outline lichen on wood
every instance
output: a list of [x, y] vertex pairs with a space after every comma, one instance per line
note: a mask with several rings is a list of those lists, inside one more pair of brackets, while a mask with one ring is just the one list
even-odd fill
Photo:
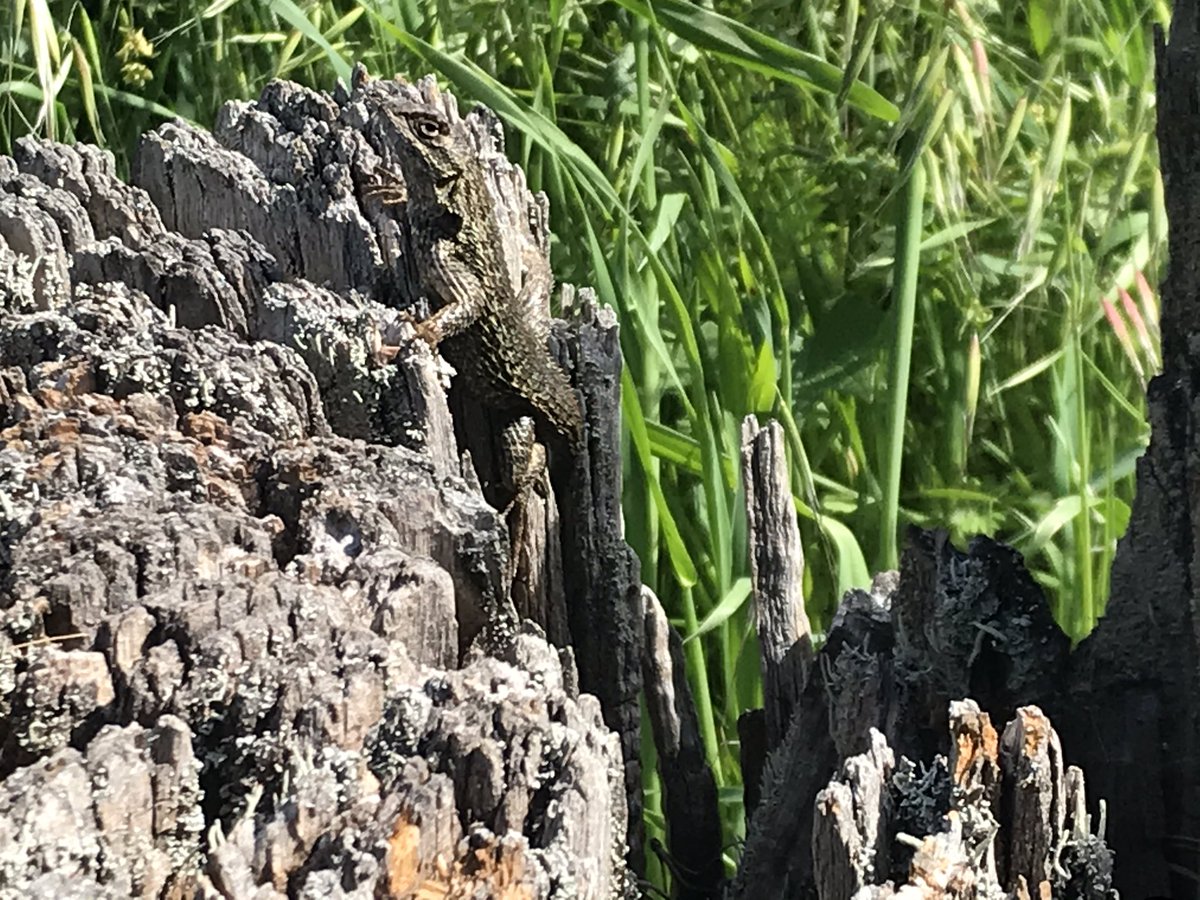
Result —
[[[615, 605], [611, 620], [637, 622], [636, 569], [620, 539], [595, 540], [614, 489], [615, 423], [593, 445], [590, 511], [570, 510], [583, 536], [559, 535], [551, 518], [537, 550], [544, 571], [526, 605], [529, 621], [503, 650], [489, 656], [474, 640], [507, 592], [508, 535], [501, 514], [487, 502], [447, 401], [448, 374], [428, 348], [405, 342], [400, 310], [420, 299], [406, 295], [393, 250], [396, 224], [364, 193], [388, 154], [376, 124], [378, 84], [358, 72], [352, 85], [329, 95], [274, 81], [255, 102], [227, 104], [211, 134], [176, 121], [144, 136], [126, 185], [105, 152], [23, 138], [0, 168], [0, 885], [25, 897], [273, 897], [396, 896], [484, 884], [532, 897], [630, 894], [629, 833], [640, 827], [637, 724], [638, 648], [605, 646], [631, 661], [632, 671], [591, 697], [599, 675], [577, 660], [567, 599]], [[583, 294], [559, 336], [599, 426], [614, 414], [615, 324]], [[510, 252], [545, 236], [545, 209], [492, 138], [480, 145], [494, 171]], [[427, 81], [419, 88], [434, 102], [449, 102]], [[608, 580], [584, 583], [579, 575], [598, 569]], [[394, 361], [380, 351], [386, 343], [402, 345]], [[579, 549], [609, 556], [575, 562]], [[474, 112], [482, 135], [494, 121]]]

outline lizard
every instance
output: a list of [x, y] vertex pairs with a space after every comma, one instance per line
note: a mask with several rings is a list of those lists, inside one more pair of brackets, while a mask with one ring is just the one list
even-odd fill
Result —
[[519, 288], [512, 283], [482, 159], [473, 145], [466, 124], [430, 106], [402, 96], [385, 101], [383, 108], [394, 126], [397, 139], [394, 145], [403, 183], [394, 177], [370, 191], [386, 204], [404, 203], [406, 256], [414, 283], [435, 309], [427, 319], [413, 323], [416, 336], [443, 355], [475, 396], [505, 419], [501, 440], [502, 477], [513, 498], [501, 514], [515, 516], [515, 527], [510, 525], [509, 583], [515, 574], [519, 548], [525, 537], [528, 495], [547, 466], [546, 446], [575, 459], [584, 441], [584, 421], [579, 400], [565, 373], [550, 354], [547, 342], [550, 324], [547, 300], [554, 281], [547, 261], [540, 251], [524, 257], [527, 273]]

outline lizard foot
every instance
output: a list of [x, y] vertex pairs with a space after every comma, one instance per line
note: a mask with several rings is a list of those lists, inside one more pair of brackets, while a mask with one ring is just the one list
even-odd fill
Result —
[[[418, 321], [409, 311], [401, 311], [397, 317], [400, 324], [410, 326], [413, 330], [413, 338], [421, 340], [432, 349], [437, 349], [438, 339], [436, 324], [431, 324], [431, 320]], [[385, 364], [392, 362], [406, 345], [407, 341], [402, 334], [396, 343], [381, 341], [374, 351], [375, 359], [379, 362]], [[391, 336], [394, 341], [396, 336]]]
[[422, 322], [415, 322], [413, 325], [416, 337], [424, 342], [432, 349], [437, 349], [439, 342], [439, 337], [437, 332], [436, 325], [432, 320], [426, 320]]
[[419, 320], [406, 310], [400, 313], [399, 318], [401, 323], [409, 325], [413, 328], [415, 338], [422, 340], [432, 349], [436, 349], [439, 343], [439, 336], [436, 322], [433, 317], [423, 320]]

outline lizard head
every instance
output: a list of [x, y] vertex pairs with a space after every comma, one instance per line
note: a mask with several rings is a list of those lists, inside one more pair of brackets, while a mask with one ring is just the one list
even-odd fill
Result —
[[400, 167], [410, 190], [417, 191], [439, 189], [451, 184], [464, 170], [471, 152], [464, 128], [460, 122], [452, 122], [444, 114], [428, 106], [407, 101], [400, 101], [388, 105], [385, 109], [395, 125], [400, 138], [397, 147]]

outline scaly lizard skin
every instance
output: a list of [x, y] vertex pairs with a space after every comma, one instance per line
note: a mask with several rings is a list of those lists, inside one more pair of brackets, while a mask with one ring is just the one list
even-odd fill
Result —
[[[583, 442], [583, 419], [577, 395], [547, 347], [550, 320], [546, 303], [553, 279], [544, 256], [524, 260], [528, 272], [519, 291], [514, 288], [503, 255], [503, 244], [483, 166], [464, 123], [423, 104], [397, 97], [385, 106], [399, 137], [395, 147], [404, 184], [376, 190], [385, 202], [404, 202], [407, 224], [405, 254], [416, 283], [436, 311], [414, 327], [418, 336], [441, 351], [478, 399], [510, 420], [503, 435], [505, 478], [510, 481], [521, 531], [524, 523], [524, 497], [545, 466], [545, 443], [558, 443], [575, 456]], [[520, 538], [514, 533], [512, 550], [514, 563]]]

